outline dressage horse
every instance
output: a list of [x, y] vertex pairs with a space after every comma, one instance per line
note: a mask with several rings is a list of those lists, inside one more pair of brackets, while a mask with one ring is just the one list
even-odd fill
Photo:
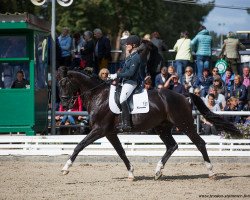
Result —
[[[73, 96], [78, 92], [80, 94], [90, 116], [90, 121], [91, 131], [76, 147], [73, 153], [62, 169], [63, 174], [67, 174], [80, 151], [97, 140], [103, 137], [107, 138], [123, 161], [129, 173], [128, 178], [130, 179], [134, 179], [134, 169], [127, 157], [117, 135], [120, 132], [116, 128], [119, 122], [119, 115], [112, 113], [109, 107], [109, 93], [110, 85], [86, 74], [73, 71], [67, 71], [61, 67], [58, 71], [57, 77], [59, 82], [59, 86], [61, 102], [64, 107], [69, 109], [77, 96]], [[176, 126], [180, 131], [185, 133], [196, 146], [201, 153], [205, 162], [205, 165], [208, 171], [208, 176], [211, 178], [215, 177], [212, 167], [205, 145], [205, 141], [198, 135], [193, 122], [192, 107], [187, 99], [182, 95], [167, 89], [153, 89], [148, 91], [149, 105], [150, 109], [148, 113], [138, 114], [132, 114], [132, 122], [133, 126], [131, 132], [142, 132], [150, 129], [154, 129], [167, 148], [165, 153], [157, 164], [155, 171], [155, 179], [162, 177], [162, 170], [167, 161], [178, 147], [178, 146], [171, 133], [172, 126]], [[209, 121], [214, 124], [217, 129], [228, 131], [235, 136], [240, 136], [240, 132], [233, 124], [226, 121], [221, 117], [210, 111], [199, 97], [190, 93], [189, 96], [193, 103], [204, 117]]]

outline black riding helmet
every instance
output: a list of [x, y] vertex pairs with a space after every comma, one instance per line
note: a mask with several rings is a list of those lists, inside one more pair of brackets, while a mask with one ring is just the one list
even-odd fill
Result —
[[140, 41], [141, 41], [139, 37], [136, 35], [133, 35], [129, 36], [126, 40], [126, 44], [128, 45], [129, 44], [133, 45], [137, 47], [140, 45]]

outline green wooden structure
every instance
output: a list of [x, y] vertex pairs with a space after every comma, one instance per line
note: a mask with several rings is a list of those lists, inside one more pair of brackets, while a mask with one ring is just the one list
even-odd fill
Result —
[[[0, 133], [17, 132], [24, 132], [28, 135], [34, 135], [38, 132], [47, 132], [48, 122], [48, 72], [47, 68], [48, 64], [48, 38], [50, 34], [50, 24], [27, 13], [10, 14], [0, 14], [0, 89]], [[11, 88], [13, 83], [16, 79], [16, 75], [19, 70], [23, 70], [25, 77], [29, 82], [24, 88]]]

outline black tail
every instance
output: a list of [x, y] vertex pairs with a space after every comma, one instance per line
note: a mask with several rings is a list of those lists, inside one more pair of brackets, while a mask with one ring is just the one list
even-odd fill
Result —
[[241, 133], [240, 132], [235, 126], [234, 124], [226, 120], [222, 117], [221, 116], [210, 111], [201, 98], [196, 95], [189, 93], [189, 95], [192, 100], [194, 104], [197, 108], [200, 113], [205, 117], [205, 119], [212, 123], [216, 128], [219, 131], [223, 131], [223, 130], [229, 133], [232, 137], [236, 137], [238, 138], [242, 137]]

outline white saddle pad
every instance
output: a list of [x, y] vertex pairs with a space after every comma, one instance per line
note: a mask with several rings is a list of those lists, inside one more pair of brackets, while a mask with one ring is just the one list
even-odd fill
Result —
[[[133, 109], [131, 112], [131, 114], [145, 113], [149, 112], [149, 107], [148, 94], [146, 89], [144, 89], [142, 93], [136, 94], [133, 95]], [[112, 85], [111, 85], [110, 89], [109, 100], [109, 105], [110, 109], [113, 113], [120, 114], [121, 112], [121, 111], [117, 105], [115, 101], [115, 96], [116, 86]]]

